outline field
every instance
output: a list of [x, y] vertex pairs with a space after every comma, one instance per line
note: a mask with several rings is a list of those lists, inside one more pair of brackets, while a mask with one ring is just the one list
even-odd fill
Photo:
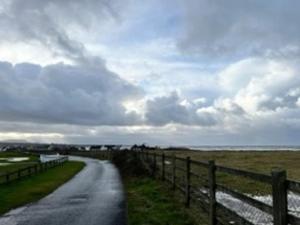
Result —
[[36, 201], [42, 198], [53, 191], [58, 187], [74, 176], [78, 172], [84, 167], [84, 163], [80, 162], [69, 161], [62, 165], [57, 167], [49, 169], [45, 172], [17, 181], [12, 182], [7, 184], [0, 185], [0, 215], [6, 212], [9, 210], [25, 204], [31, 202]]
[[[37, 155], [29, 154], [18, 152], [0, 152], [0, 175], [6, 174], [6, 173], [20, 169], [26, 167], [33, 165], [39, 162], [39, 159]], [[12, 162], [9, 162], [5, 159], [10, 158], [18, 158], [20, 157], [28, 157], [28, 160]]]
[[[218, 165], [261, 173], [268, 174], [270, 175], [272, 168], [278, 168], [285, 169], [287, 172], [288, 179], [299, 181], [300, 179], [300, 151], [264, 151], [262, 152], [256, 151], [203, 151], [175, 150], [177, 151], [165, 151], [166, 156], [175, 154], [177, 157], [184, 158], [189, 156], [194, 160], [202, 161], [215, 160], [215, 163]], [[217, 182], [249, 194], [260, 195], [270, 194], [271, 191], [270, 186], [252, 180], [234, 176], [223, 173], [217, 173]], [[204, 169], [195, 168], [195, 172], [201, 174], [205, 177], [208, 172]]]
[[272, 168], [281, 168], [287, 170], [288, 177], [289, 179], [300, 180], [300, 151], [266, 151], [262, 152], [256, 151], [250, 152], [252, 151], [165, 151], [166, 154], [170, 154], [174, 153], [177, 157], [185, 157], [189, 156], [193, 159], [202, 161], [215, 160], [216, 164], [234, 168], [242, 169], [261, 173], [270, 174]]

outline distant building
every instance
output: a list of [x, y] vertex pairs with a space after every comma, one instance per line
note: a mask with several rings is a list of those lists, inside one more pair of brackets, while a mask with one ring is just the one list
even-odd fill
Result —
[[90, 146], [90, 151], [100, 151], [102, 147], [102, 145], [94, 145]]

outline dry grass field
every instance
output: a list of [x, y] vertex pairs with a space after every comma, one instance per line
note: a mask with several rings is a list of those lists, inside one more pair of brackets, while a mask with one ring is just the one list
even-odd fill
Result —
[[[204, 161], [213, 160], [218, 165], [261, 173], [268, 174], [270, 175], [272, 169], [277, 168], [286, 169], [288, 178], [289, 179], [300, 181], [300, 151], [205, 151], [183, 150], [168, 150], [163, 152], [167, 155], [171, 155], [175, 154], [177, 157], [184, 158], [189, 156], [194, 160]], [[258, 182], [253, 180], [218, 172], [217, 175], [217, 182], [233, 188], [242, 192], [257, 195], [270, 194], [271, 191], [270, 186]], [[204, 178], [208, 172], [203, 168], [194, 167], [194, 171], [199, 174], [202, 174]], [[162, 151], [158, 152], [162, 154]]]

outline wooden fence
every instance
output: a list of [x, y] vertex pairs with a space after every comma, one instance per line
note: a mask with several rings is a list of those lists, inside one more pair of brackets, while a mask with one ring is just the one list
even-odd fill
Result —
[[[230, 225], [234, 224], [251, 225], [267, 225], [271, 224], [278, 225], [300, 225], [300, 219], [292, 209], [291, 205], [296, 204], [299, 215], [300, 213], [300, 183], [292, 180], [287, 180], [286, 170], [276, 169], [272, 170], [270, 175], [216, 165], [215, 161], [197, 161], [193, 160], [189, 157], [185, 158], [176, 157], [175, 155], [168, 155], [151, 151], [136, 151], [125, 150], [121, 151], [92, 151], [88, 152], [82, 151], [77, 151], [69, 152], [69, 154], [83, 156], [94, 157], [100, 159], [114, 160], [114, 155], [124, 151], [130, 154], [136, 154], [135, 158], [139, 160], [148, 171], [150, 176], [157, 177], [170, 184], [172, 189], [180, 191], [184, 197], [186, 208], [193, 204], [199, 206], [207, 213], [209, 225]], [[248, 182], [251, 185], [257, 185], [261, 189], [269, 191], [270, 201], [268, 202], [259, 200], [243, 191], [237, 186], [233, 185], [229, 182], [223, 182], [224, 176], [233, 176], [238, 181]], [[236, 201], [230, 206], [220, 198], [220, 195], [225, 195]], [[291, 198], [287, 198], [292, 194], [299, 197], [294, 202]], [[264, 218], [258, 221], [257, 218]], [[237, 205], [240, 209], [236, 210]]]
[[[223, 224], [240, 224], [251, 225], [258, 224], [257, 218], [261, 217], [270, 218], [264, 222], [258, 222], [262, 224], [287, 225], [287, 224], [296, 225], [300, 225], [300, 218], [293, 215], [289, 208], [288, 193], [295, 193], [300, 194], [300, 183], [286, 179], [286, 171], [278, 169], [274, 169], [270, 175], [263, 174], [216, 165], [214, 161], [195, 161], [190, 159], [190, 157], [184, 158], [150, 152], [141, 151], [137, 153], [140, 159], [151, 175], [155, 177], [159, 176], [163, 180], [171, 184], [173, 189], [177, 189], [184, 194], [185, 200], [185, 204], [188, 208], [192, 202], [197, 204], [207, 212], [210, 225]], [[272, 199], [270, 204], [258, 200], [251, 196], [219, 182], [217, 173], [221, 173], [234, 176], [238, 179], [249, 179], [254, 182], [262, 183], [270, 187]], [[252, 210], [253, 216], [244, 216], [239, 212], [230, 207], [217, 198], [219, 194], [225, 194], [238, 201], [243, 206], [240, 210], [249, 210], [248, 214], [250, 215]]]
[[31, 166], [25, 167], [26, 168], [21, 168], [15, 171], [6, 173], [6, 174], [0, 176], [0, 184], [6, 184], [16, 180], [36, 174], [46, 171], [51, 168], [61, 165], [68, 160], [68, 157], [61, 157], [61, 158], [53, 160], [43, 163], [38, 163]]

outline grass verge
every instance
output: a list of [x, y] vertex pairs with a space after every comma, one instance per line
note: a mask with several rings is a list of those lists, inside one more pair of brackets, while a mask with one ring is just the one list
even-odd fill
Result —
[[15, 181], [9, 184], [0, 185], [0, 215], [12, 209], [40, 199], [52, 192], [58, 187], [70, 179], [83, 168], [85, 164], [82, 162], [69, 161], [61, 166], [49, 169], [48, 171], [17, 181]]
[[127, 192], [128, 210], [128, 224], [131, 225], [192, 225], [196, 223], [187, 215], [189, 214], [182, 204], [176, 198], [170, 189], [160, 182], [151, 178], [135, 177], [125, 177], [124, 180], [124, 184]]

